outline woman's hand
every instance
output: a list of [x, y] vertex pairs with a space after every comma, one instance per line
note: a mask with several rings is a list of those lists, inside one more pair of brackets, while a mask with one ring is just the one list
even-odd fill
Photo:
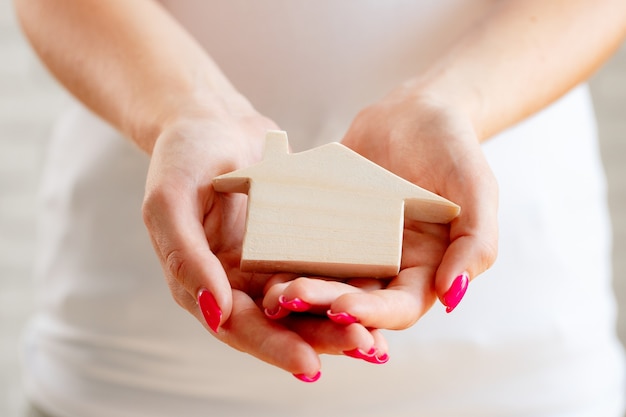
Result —
[[484, 157], [470, 120], [463, 113], [436, 96], [417, 92], [410, 83], [394, 91], [382, 101], [366, 108], [358, 114], [345, 136], [342, 143], [376, 163], [423, 188], [430, 190], [460, 205], [462, 214], [448, 225], [429, 224], [409, 221], [405, 223], [401, 272], [386, 285], [368, 280], [352, 280], [345, 283], [323, 280], [296, 280], [292, 282], [271, 281], [263, 304], [269, 309], [275, 309], [279, 304], [279, 296], [282, 300], [297, 298], [311, 305], [317, 311], [327, 311], [331, 319], [344, 323], [358, 322], [368, 327], [395, 329], [407, 328], [416, 322], [433, 304], [437, 296], [450, 312], [457, 306], [464, 294], [470, 279], [485, 271], [494, 261], [497, 251], [497, 184]]
[[215, 193], [211, 181], [217, 175], [251, 165], [261, 159], [263, 140], [267, 129], [277, 129], [275, 124], [253, 112], [241, 112], [243, 116], [198, 114], [169, 123], [158, 138], [154, 147], [147, 182], [144, 208], [144, 218], [174, 299], [214, 333], [216, 337], [231, 346], [307, 379], [315, 378], [320, 368], [319, 353], [339, 354], [356, 349], [386, 351], [385, 341], [375, 330], [371, 331], [360, 325], [347, 327], [313, 317], [286, 320], [280, 324], [269, 319], [257, 304], [263, 295], [263, 289], [270, 275], [243, 273], [239, 269], [246, 213], [246, 199], [244, 195]]

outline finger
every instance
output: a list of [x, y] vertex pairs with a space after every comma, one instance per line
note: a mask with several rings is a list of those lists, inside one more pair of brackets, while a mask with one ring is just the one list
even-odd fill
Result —
[[382, 334], [376, 329], [370, 330], [359, 324], [355, 323], [347, 326], [334, 323], [322, 317], [309, 315], [292, 315], [281, 321], [287, 327], [296, 332], [319, 353], [338, 355], [343, 355], [375, 364], [382, 364], [387, 362], [389, 358], [387, 344]]
[[[313, 347], [297, 334], [276, 321], [269, 320], [249, 296], [240, 290], [233, 290], [233, 306], [231, 316], [221, 327], [216, 335], [218, 339], [232, 347], [243, 352], [248, 353], [261, 360], [285, 370], [295, 375], [308, 376], [310, 380], [319, 373], [321, 366], [320, 358]], [[196, 305], [195, 314], [199, 319], [201, 315], [200, 309]]]
[[452, 242], [445, 254], [436, 276], [436, 289], [439, 299], [446, 308], [446, 312], [450, 313], [457, 307], [465, 295], [471, 280], [484, 271], [489, 268], [495, 258], [496, 251], [495, 246], [491, 246], [490, 242], [486, 242], [474, 236], [464, 236]]
[[278, 318], [286, 316], [289, 311], [303, 312], [305, 311], [320, 314], [325, 314], [329, 307], [339, 296], [349, 293], [382, 288], [384, 281], [375, 279], [353, 279], [346, 283], [333, 279], [300, 277], [290, 281], [275, 283], [267, 291], [262, 304], [272, 318]]
[[436, 298], [432, 278], [435, 272], [429, 267], [414, 267], [403, 269], [396, 278], [391, 281], [387, 288], [373, 291], [351, 292], [337, 298], [331, 305], [328, 315], [333, 321], [347, 323], [357, 322], [369, 328], [389, 329], [398, 330], [405, 329], [413, 325], [433, 304]]
[[143, 209], [144, 221], [149, 231], [152, 242], [166, 276], [169, 286], [176, 300], [180, 305], [185, 293], [197, 300], [202, 293], [202, 304], [206, 306], [204, 317], [212, 330], [216, 331], [220, 324], [227, 320], [231, 313], [232, 301], [231, 289], [224, 269], [217, 257], [212, 253], [206, 238], [202, 222], [203, 217], [196, 201], [187, 194], [174, 187], [161, 186], [146, 193]]
[[446, 250], [436, 274], [436, 289], [439, 299], [446, 307], [447, 312], [453, 311], [463, 298], [471, 280], [489, 268], [494, 262], [497, 256], [498, 238], [497, 209], [497, 187], [494, 181], [487, 180], [482, 182], [473, 193], [470, 189], [468, 195], [474, 196], [473, 200], [465, 203], [460, 216], [452, 222], [450, 232], [450, 244]]
[[262, 303], [265, 315], [271, 319], [276, 320], [286, 317], [292, 311], [287, 308], [282, 307], [279, 300], [284, 290], [289, 284], [288, 282], [279, 282], [270, 286], [263, 299]]
[[381, 354], [387, 354], [389, 350], [388, 344], [382, 332], [378, 329], [370, 329], [370, 332], [374, 338], [374, 343], [378, 352]]
[[[367, 329], [362, 326], [347, 326], [348, 323], [337, 321], [335, 317], [334, 323], [324, 318], [311, 315], [299, 315], [295, 314], [280, 322], [296, 331], [320, 353], [341, 354], [373, 363], [385, 363], [388, 359], [388, 347], [385, 339], [380, 331], [376, 329]], [[284, 297], [283, 292], [290, 286], [294, 286], [289, 294], [292, 299], [316, 299], [322, 303], [322, 298], [316, 298], [317, 293], [328, 294], [335, 292], [330, 301], [334, 300], [336, 296], [357, 290], [363, 291], [348, 284], [320, 279], [304, 278], [292, 281], [275, 282], [269, 290], [264, 301], [266, 315], [273, 319], [284, 318], [291, 312], [280, 305], [279, 297]], [[369, 279], [354, 281], [370, 289], [381, 288], [381, 284], [374, 285]], [[322, 311], [326, 311], [331, 303], [326, 299]], [[268, 310], [272, 308], [278, 308], [273, 314], [268, 314]]]

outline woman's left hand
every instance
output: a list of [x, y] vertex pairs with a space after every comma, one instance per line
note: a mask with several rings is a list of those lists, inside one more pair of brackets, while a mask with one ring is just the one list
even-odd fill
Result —
[[[388, 281], [369, 279], [353, 279], [348, 281], [303, 279], [285, 282], [274, 280], [267, 285], [264, 304], [267, 309], [276, 310], [282, 300], [300, 299], [311, 305], [311, 311], [328, 312], [331, 319], [345, 323], [357, 321], [367, 327], [394, 329], [408, 328], [430, 309], [437, 297], [445, 305], [448, 312], [456, 307], [464, 295], [470, 280], [491, 266], [497, 254], [497, 184], [481, 150], [480, 144], [469, 118], [465, 113], [439, 97], [419, 91], [407, 84], [394, 91], [382, 101], [366, 108], [358, 114], [344, 138], [343, 143], [374, 162], [421, 187], [436, 193], [460, 205], [461, 214], [449, 224], [445, 225], [405, 221], [402, 260], [400, 274]], [[289, 311], [288, 305], [283, 305], [283, 316]]]

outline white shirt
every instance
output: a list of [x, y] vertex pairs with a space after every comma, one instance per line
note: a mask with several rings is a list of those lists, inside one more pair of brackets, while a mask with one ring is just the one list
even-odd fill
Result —
[[[376, 366], [345, 357], [323, 357], [322, 380], [305, 385], [286, 373], [220, 344], [172, 300], [141, 220], [140, 210], [148, 159], [127, 140], [76, 103], [53, 133], [42, 186], [41, 247], [37, 261], [41, 309], [25, 333], [24, 356], [26, 386], [33, 401], [49, 412], [68, 417], [217, 416], [341, 415], [346, 416], [508, 416], [621, 417], [623, 410], [623, 353], [615, 335], [615, 309], [610, 280], [610, 238], [604, 179], [597, 148], [593, 116], [587, 91], [582, 86], [548, 109], [489, 141], [483, 148], [500, 184], [500, 255], [494, 267], [471, 283], [463, 302], [448, 316], [438, 304], [416, 325], [407, 331], [387, 333], [391, 359], [386, 365]], [[494, 1], [461, 1], [290, 0], [207, 2], [186, 0], [165, 2], [165, 6], [197, 37], [240, 91], [262, 112], [287, 130], [295, 151], [340, 139], [357, 111], [420, 70], [480, 16]]]

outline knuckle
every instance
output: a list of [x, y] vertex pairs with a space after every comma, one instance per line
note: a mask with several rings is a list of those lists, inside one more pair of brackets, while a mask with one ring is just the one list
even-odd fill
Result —
[[185, 279], [187, 271], [187, 262], [185, 258], [180, 250], [174, 249], [167, 253], [164, 259], [164, 268], [167, 274], [174, 278], [177, 282], [183, 286], [185, 285]]
[[497, 258], [498, 254], [498, 246], [497, 239], [493, 239], [495, 240], [483, 241], [477, 256], [478, 266], [478, 270], [473, 273], [472, 276], [476, 276], [484, 272], [490, 268], [495, 262]]
[[290, 289], [300, 294], [307, 291], [308, 285], [312, 279], [303, 277], [298, 277], [293, 280], [290, 285]]
[[196, 300], [187, 292], [185, 288], [181, 286], [179, 282], [172, 276], [167, 276], [166, 281], [173, 299], [179, 306], [187, 310], [193, 314], [193, 313], [197, 306]]
[[154, 188], [153, 190], [147, 190], [144, 196], [141, 209], [143, 220], [144, 222], [149, 228], [154, 225], [159, 208], [163, 208], [167, 200], [163, 192]]
[[422, 306], [416, 306], [404, 314], [399, 317], [395, 323], [391, 327], [390, 325], [391, 330], [404, 330], [409, 328], [416, 324], [417, 322], [426, 312]]
[[153, 214], [150, 206], [144, 198], [144, 201], [141, 208], [141, 212], [143, 221], [146, 227], [150, 228], [152, 227], [154, 223], [153, 218]]
[[144, 197], [141, 208], [141, 212], [143, 220], [145, 225], [150, 229], [154, 226], [155, 222], [155, 213], [156, 215], [155, 207], [157, 207], [156, 201], [157, 199], [156, 193], [147, 191]]
[[310, 286], [315, 282], [310, 278], [303, 277], [299, 277], [292, 280], [289, 284], [286, 290], [285, 295], [291, 298], [297, 297], [306, 300], [310, 300], [313, 296], [313, 288]]
[[179, 207], [182, 201], [180, 191], [175, 185], [167, 184], [161, 184], [158, 186], [151, 186], [147, 185], [142, 204], [141, 210], [144, 222], [149, 228], [158, 226], [160, 219], [162, 222], [164, 214], [174, 212]]
[[486, 268], [491, 267], [494, 263], [498, 255], [498, 246], [497, 241], [493, 242], [486, 243], [483, 249], [483, 262]]

